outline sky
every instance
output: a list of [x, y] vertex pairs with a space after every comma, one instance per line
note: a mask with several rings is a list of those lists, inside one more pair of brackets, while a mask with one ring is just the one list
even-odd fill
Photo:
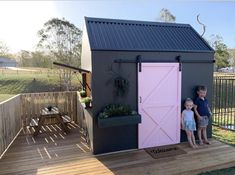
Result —
[[196, 16], [200, 13], [200, 21], [206, 25], [206, 32], [204, 36], [206, 39], [210, 39], [212, 34], [222, 36], [224, 43], [230, 48], [235, 48], [235, 1], [229, 0], [230, 1], [209, 0], [205, 1], [201, 0], [76, 0], [38, 1], [0, 1], [0, 41], [5, 42], [10, 49], [11, 52], [15, 53], [21, 50], [33, 51], [34, 50], [39, 39], [37, 35], [38, 30], [42, 28], [44, 23], [53, 17], [64, 18], [74, 24], [81, 29], [83, 29], [84, 20], [84, 16], [133, 20], [156, 21], [162, 8], [167, 8], [176, 18], [176, 23], [186, 23], [194, 27], [200, 35], [202, 32], [202, 26], [197, 23]]

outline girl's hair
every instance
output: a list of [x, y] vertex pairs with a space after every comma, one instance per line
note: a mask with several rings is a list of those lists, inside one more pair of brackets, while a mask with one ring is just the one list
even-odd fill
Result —
[[207, 87], [203, 85], [201, 85], [197, 87], [197, 91], [201, 91], [199, 90], [206, 91], [207, 89]]
[[193, 100], [190, 98], [186, 98], [184, 105], [185, 104], [188, 102], [192, 102], [193, 104]]

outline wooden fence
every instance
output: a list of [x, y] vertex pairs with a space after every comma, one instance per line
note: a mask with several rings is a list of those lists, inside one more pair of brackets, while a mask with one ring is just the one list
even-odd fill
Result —
[[40, 115], [40, 111], [41, 109], [50, 105], [58, 107], [61, 113], [66, 113], [70, 116], [73, 121], [77, 123], [77, 92], [73, 92], [69, 91], [70, 92], [53, 92], [37, 93], [33, 93], [21, 94], [21, 102], [22, 110], [21, 117], [23, 122], [23, 126], [28, 126], [30, 122], [31, 118], [36, 117]]
[[20, 95], [16, 95], [18, 96], [13, 97], [8, 100], [4, 102], [0, 103], [0, 158], [4, 151], [5, 151], [12, 141], [14, 139], [21, 129], [22, 128], [21, 113], [20, 100]]

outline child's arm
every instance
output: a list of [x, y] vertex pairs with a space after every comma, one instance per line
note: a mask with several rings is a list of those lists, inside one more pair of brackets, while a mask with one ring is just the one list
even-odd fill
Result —
[[184, 116], [182, 112], [181, 117], [181, 129], [185, 130], [184, 129], [184, 121], [183, 123], [184, 119]]
[[211, 117], [212, 115], [212, 113], [210, 108], [208, 104], [207, 106], [208, 110], [210, 114]]
[[198, 112], [197, 109], [197, 105], [194, 105], [194, 110], [198, 120], [202, 119], [202, 118]]

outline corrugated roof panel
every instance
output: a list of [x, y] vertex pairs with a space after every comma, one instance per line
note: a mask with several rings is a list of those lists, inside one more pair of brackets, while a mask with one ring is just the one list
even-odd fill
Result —
[[167, 23], [151, 22], [136, 21], [124, 20], [108, 19], [94, 18], [85, 18], [87, 27], [91, 50], [107, 50], [148, 51], [194, 51], [213, 52], [213, 50], [199, 35], [190, 25], [186, 24]]

